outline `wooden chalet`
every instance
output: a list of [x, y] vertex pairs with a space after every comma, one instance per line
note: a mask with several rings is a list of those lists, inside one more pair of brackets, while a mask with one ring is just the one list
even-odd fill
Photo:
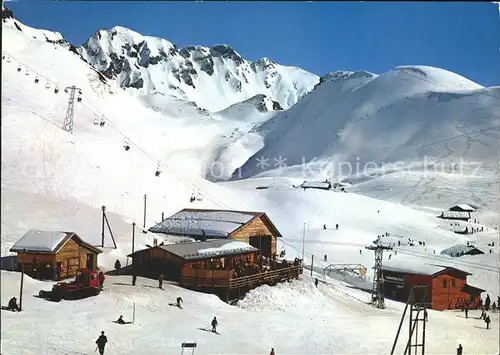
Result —
[[25, 273], [34, 278], [43, 279], [59, 280], [76, 276], [80, 269], [85, 269], [97, 270], [97, 258], [101, 251], [95, 247], [86, 242], [74, 232], [30, 230], [17, 241], [9, 251], [16, 252], [18, 261], [23, 265]]
[[485, 254], [483, 251], [473, 246], [473, 245], [458, 244], [443, 250], [441, 252], [442, 255], [447, 255], [453, 257], [460, 257], [466, 255], [476, 255]]
[[183, 209], [154, 226], [149, 229], [150, 232], [171, 235], [188, 237], [199, 241], [203, 241], [211, 239], [228, 239], [237, 240], [251, 245], [259, 250], [262, 256], [267, 257], [271, 257], [276, 256], [277, 244], [277, 238], [282, 236], [276, 227], [265, 213], [261, 212], [234, 211], [226, 210], [194, 209]]
[[449, 211], [462, 212], [476, 212], [476, 208], [470, 205], [466, 204], [457, 204], [459, 205], [455, 205], [449, 208]]
[[424, 286], [424, 288], [415, 288], [415, 296], [417, 301], [427, 303], [429, 308], [436, 310], [444, 310], [460, 308], [466, 304], [470, 309], [478, 307], [481, 293], [485, 291], [478, 288], [467, 284], [467, 277], [470, 273], [451, 267], [435, 265], [421, 264], [415, 264], [407, 262], [398, 264], [398, 263], [385, 262], [383, 266], [383, 281], [384, 295], [397, 301], [407, 302], [411, 286]]
[[263, 259], [259, 254], [259, 249], [248, 244], [235, 240], [216, 239], [208, 241], [162, 245], [157, 245], [147, 249], [141, 250], [129, 255], [132, 259], [132, 271], [135, 275], [155, 278], [163, 273], [165, 279], [179, 282], [182, 287], [216, 294], [226, 301], [238, 297], [243, 293], [262, 284], [272, 284], [298, 277], [302, 272], [302, 266], [298, 263], [275, 262], [269, 267], [264, 266]]
[[304, 189], [311, 189], [330, 190], [332, 187], [332, 183], [327, 180], [323, 181], [304, 181], [299, 187]]

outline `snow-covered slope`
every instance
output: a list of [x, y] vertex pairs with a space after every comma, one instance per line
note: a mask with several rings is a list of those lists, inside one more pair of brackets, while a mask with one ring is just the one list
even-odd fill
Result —
[[[204, 112], [191, 102], [160, 93], [135, 97], [125, 90], [117, 90], [99, 76], [92, 67], [66, 48], [29, 35], [27, 31], [5, 26], [2, 30], [2, 144], [1, 240], [3, 257], [22, 234], [31, 229], [74, 231], [94, 245], [100, 242], [101, 206], [105, 205], [118, 249], [104, 248], [97, 261], [103, 269], [110, 269], [117, 258], [126, 266], [131, 248], [132, 221], [137, 222], [135, 249], [152, 243], [153, 233], [142, 233], [144, 193], [147, 197], [146, 228], [159, 221], [162, 212], [168, 215], [186, 207], [265, 211], [283, 235], [277, 248], [285, 248], [289, 260], [304, 255], [307, 266], [314, 259], [315, 270], [323, 271], [323, 254], [333, 263], [359, 263], [366, 266], [370, 277], [374, 255], [363, 248], [382, 233], [425, 240], [427, 247], [401, 247], [392, 259], [404, 261], [411, 258], [421, 263], [451, 264], [471, 272], [470, 284], [485, 288], [493, 299], [498, 295], [498, 242], [493, 253], [451, 260], [438, 254], [443, 248], [470, 240], [483, 246], [498, 238], [497, 232], [486, 224], [484, 232], [468, 236], [456, 234], [430, 213], [357, 194], [293, 189], [294, 179], [276, 179], [268, 189], [256, 190], [256, 185], [266, 185], [266, 179], [251, 179], [215, 184], [201, 178], [223, 136], [241, 143], [238, 149], [220, 151], [228, 162], [238, 162], [260, 148], [257, 131], [247, 134], [252, 125], [273, 112], [259, 113], [254, 104], [276, 99], [272, 95], [260, 96], [217, 113]], [[387, 309], [379, 310], [367, 305], [369, 294], [353, 290], [333, 280], [316, 288], [311, 277], [303, 275], [299, 280], [274, 287], [263, 286], [254, 290], [236, 307], [229, 306], [214, 296], [193, 292], [169, 284], [164, 292], [155, 288], [156, 281], [139, 278], [136, 287], [129, 287], [130, 277], [107, 277], [104, 291], [99, 296], [79, 301], [54, 304], [32, 296], [42, 289], [49, 290], [53, 283], [24, 278], [23, 313], [2, 312], [2, 354], [89, 354], [95, 351], [95, 339], [101, 330], [107, 331], [109, 342], [105, 352], [124, 354], [178, 352], [182, 341], [197, 341], [196, 354], [245, 354], [268, 353], [273, 346], [277, 354], [354, 353], [386, 353], [392, 344], [404, 305], [387, 300]], [[498, 348], [498, 333], [478, 329], [485, 324], [478, 320], [458, 321], [456, 313], [430, 311], [426, 349], [432, 353], [454, 353], [457, 341], [463, 341], [469, 353], [494, 354]], [[81, 102], [75, 102], [74, 134], [62, 130], [68, 100], [64, 88], [73, 84], [82, 89]], [[4, 306], [10, 297], [19, 294], [19, 273], [1, 271], [1, 302]], [[219, 320], [221, 336], [202, 331], [215, 315]], [[135, 304], [135, 324], [122, 326], [110, 323], [121, 314], [129, 321]], [[318, 91], [335, 81], [336, 76], [356, 77], [350, 73], [335, 74], [317, 86]], [[168, 306], [178, 295], [184, 299], [184, 310]], [[377, 80], [375, 76], [365, 72], [350, 89], [364, 81]], [[192, 192], [201, 196], [203, 201], [188, 202]], [[245, 123], [227, 112], [232, 110], [245, 117]], [[440, 198], [451, 204], [454, 197], [449, 194]], [[498, 324], [498, 314], [491, 314], [493, 324]], [[409, 333], [405, 322], [401, 334]], [[106, 247], [112, 243], [106, 232]], [[402, 339], [396, 350], [402, 352]], [[154, 176], [157, 168], [161, 170], [160, 176]], [[338, 222], [339, 230], [330, 228]]]
[[[323, 175], [347, 174], [362, 171], [366, 163], [371, 168], [390, 163], [411, 163], [421, 161], [424, 156], [435, 161], [459, 163], [462, 157], [464, 161], [498, 165], [498, 143], [500, 127], [500, 87], [485, 88], [458, 75], [442, 69], [420, 66], [406, 66], [397, 68], [379, 76], [364, 72], [354, 73], [335, 73], [323, 79], [313, 92], [303, 98], [297, 105], [275, 116], [252, 132], [263, 136], [263, 147], [242, 166], [238, 176], [249, 177], [277, 167], [272, 158], [281, 158], [284, 166], [299, 167], [304, 164], [323, 163]], [[268, 164], [257, 164], [256, 158], [269, 158]], [[352, 168], [349, 172], [347, 164]]]
[[109, 78], [116, 78], [121, 88], [130, 88], [130, 92], [141, 94], [160, 93], [195, 102], [200, 107], [213, 112], [221, 110], [231, 105], [248, 99], [258, 94], [267, 95], [285, 108], [292, 106], [318, 82], [318, 76], [295, 67], [282, 66], [266, 58], [251, 62], [244, 59], [228, 45], [216, 45], [209, 48], [200, 46], [190, 46], [180, 49], [165, 39], [145, 36], [126, 28], [117, 26], [107, 30], [99, 30], [82, 46], [77, 49], [84, 59]]

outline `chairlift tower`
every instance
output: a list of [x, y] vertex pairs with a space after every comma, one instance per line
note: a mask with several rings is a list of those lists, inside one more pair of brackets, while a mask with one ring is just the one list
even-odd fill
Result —
[[383, 274], [382, 270], [383, 250], [392, 250], [392, 247], [385, 246], [379, 245], [371, 245], [371, 246], [364, 247], [369, 250], [373, 250], [375, 253], [374, 278], [373, 282], [371, 298], [371, 303], [377, 308], [384, 309], [385, 307], [383, 288]]
[[76, 87], [74, 84], [73, 86], [67, 87], [66, 86], [66, 91], [69, 90], [69, 97], [68, 106], [65, 115], [65, 117], [63, 125], [63, 129], [73, 135], [74, 110], [74, 108], [75, 94], [77, 90], [81, 91], [81, 89]]

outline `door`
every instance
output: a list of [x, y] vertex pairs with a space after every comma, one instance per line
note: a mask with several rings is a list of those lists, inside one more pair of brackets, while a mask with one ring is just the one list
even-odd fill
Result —
[[272, 236], [253, 236], [249, 238], [249, 244], [254, 247], [259, 249], [259, 250], [263, 256], [267, 257], [271, 257], [272, 252], [271, 251], [271, 247], [272, 245], [271, 240]]
[[86, 259], [86, 268], [90, 270], [94, 270], [94, 254], [90, 253], [88, 253]]

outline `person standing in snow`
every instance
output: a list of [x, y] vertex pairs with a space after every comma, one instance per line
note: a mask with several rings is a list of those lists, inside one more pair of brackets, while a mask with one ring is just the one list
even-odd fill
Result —
[[114, 266], [116, 271], [117, 276], [119, 272], [119, 269], [121, 269], [121, 264], [118, 258], [115, 262]]
[[104, 349], [107, 342], [107, 338], [104, 334], [104, 331], [102, 331], [101, 334], [95, 343], [96, 343], [99, 350], [99, 354], [102, 355], [104, 355]]
[[490, 304], [491, 302], [489, 294], [487, 294], [484, 304], [485, 306], [485, 310], [488, 311], [489, 311]]
[[216, 326], [217, 328], [218, 323], [216, 317], [214, 317], [211, 323], [212, 327], [212, 332], [217, 333]]
[[462, 355], [463, 351], [463, 348], [461, 344], [460, 343], [457, 349], [457, 355]]
[[272, 347], [270, 354], [271, 355], [275, 355], [274, 347], [273, 349]]
[[326, 224], [323, 225], [323, 226], [324, 231], [325, 230], [327, 229]]
[[336, 230], [338, 230], [339, 226], [339, 224], [336, 224]]
[[176, 301], [177, 303], [177, 305], [180, 309], [181, 307], [181, 302], [183, 302], [182, 298], [181, 297], [177, 297]]
[[327, 256], [325, 253], [324, 258], [324, 262], [327, 262]]
[[132, 285], [135, 286], [136, 284], [137, 276], [134, 272], [132, 279]]
[[495, 312], [497, 308], [497, 306], [495, 302], [493, 302], [492, 307], [492, 311]]
[[162, 286], [163, 284], [164, 275], [162, 274], [161, 273], [158, 280], [159, 284], [159, 288], [163, 290]]
[[466, 319], [468, 318], [468, 306], [465, 306], [464, 310]]
[[315, 278], [315, 282], [314, 282], [316, 287], [318, 287], [318, 284], [319, 282], [317, 278]]
[[105, 276], [103, 272], [101, 271], [100, 271], [98, 276], [99, 280], [99, 286], [100, 290], [103, 290], [103, 285], [105, 280]]
[[484, 320], [485, 320], [486, 325], [486, 329], [489, 329], [489, 325], [491, 322], [491, 320], [489, 316], [490, 315], [486, 316]]

